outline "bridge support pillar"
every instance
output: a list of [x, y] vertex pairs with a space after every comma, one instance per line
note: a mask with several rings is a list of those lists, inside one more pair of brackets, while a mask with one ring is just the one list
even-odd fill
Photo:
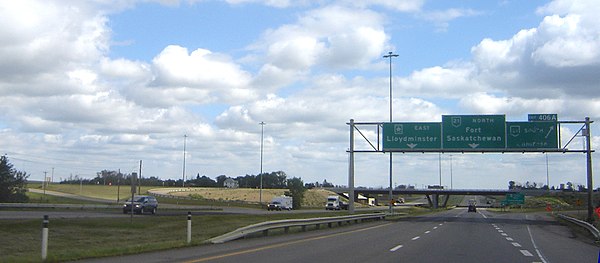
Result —
[[446, 196], [445, 194], [445, 199], [443, 204], [442, 207], [447, 207], [447, 204], [450, 196], [448, 193]]
[[426, 197], [428, 201], [429, 207], [433, 207], [433, 203], [431, 198], [429, 194], [426, 194]]

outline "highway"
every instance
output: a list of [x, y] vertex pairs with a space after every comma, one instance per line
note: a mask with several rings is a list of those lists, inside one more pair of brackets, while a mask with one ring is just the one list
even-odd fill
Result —
[[384, 221], [353, 225], [300, 233], [239, 240], [217, 245], [210, 245], [127, 256], [89, 260], [83, 262], [184, 262], [188, 263], [203, 262], [530, 262], [598, 262], [599, 249], [590, 240], [575, 236], [570, 229], [559, 224], [546, 213], [525, 214], [519, 213], [496, 214], [480, 208], [476, 213], [469, 213], [466, 208], [457, 208], [444, 212], [416, 217], [402, 219], [398, 221]]

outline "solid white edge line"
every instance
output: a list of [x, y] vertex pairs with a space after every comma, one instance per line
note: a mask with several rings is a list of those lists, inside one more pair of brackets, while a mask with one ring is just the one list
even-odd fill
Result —
[[392, 252], [394, 252], [399, 249], [403, 247], [403, 245], [399, 245], [389, 250]]
[[479, 211], [476, 213], [479, 213], [481, 215], [486, 219], [489, 218], [487, 216]]
[[542, 256], [541, 252], [538, 248], [533, 238], [529, 225], [527, 225], [527, 229], [529, 233], [530, 238], [533, 246], [535, 250], [538, 255], [538, 256], [543, 263], [547, 263], [547, 262], [543, 256]]

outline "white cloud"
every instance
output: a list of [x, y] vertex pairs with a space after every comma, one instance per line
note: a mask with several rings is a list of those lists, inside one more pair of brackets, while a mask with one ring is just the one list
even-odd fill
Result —
[[416, 12], [421, 10], [424, 4], [425, 0], [344, 0], [347, 4], [365, 8], [373, 6], [381, 6], [392, 10], [404, 12]]
[[551, 67], [572, 67], [594, 65], [600, 65], [600, 27], [594, 32], [587, 32], [591, 29], [585, 26], [581, 21], [581, 16], [575, 15], [570, 15], [564, 18], [557, 15], [553, 15], [544, 18], [539, 30], [541, 38], [549, 39], [544, 44], [536, 49], [532, 54], [533, 62], [539, 62], [547, 65]]
[[198, 49], [189, 53], [186, 48], [179, 46], [172, 45], [164, 48], [162, 52], [153, 59], [153, 66], [156, 76], [155, 85], [170, 85], [193, 86], [206, 89], [224, 89], [232, 87], [240, 87], [246, 85], [249, 79], [248, 74], [240, 70], [239, 67], [224, 57], [213, 53], [211, 51], [203, 49]]
[[421, 13], [419, 16], [426, 20], [431, 21], [435, 24], [438, 30], [442, 31], [446, 31], [449, 25], [449, 22], [458, 18], [465, 17], [475, 16], [483, 14], [482, 12], [471, 9], [465, 9], [451, 8], [451, 9], [436, 11], [430, 11]]
[[[564, 16], [553, 14], [546, 16], [537, 28], [522, 30], [510, 39], [506, 40], [497, 40], [485, 39], [472, 49], [473, 59], [478, 71], [479, 78], [493, 87], [504, 90], [509, 96], [522, 96], [530, 98], [548, 98], [570, 96], [599, 96], [595, 89], [600, 79], [600, 75], [596, 74], [600, 69], [600, 26], [595, 22], [597, 14], [588, 10], [575, 2], [565, 1], [556, 1], [537, 12], [545, 14], [549, 12], [564, 14]], [[589, 9], [597, 10], [596, 4], [590, 4]]]
[[[266, 62], [258, 78], [262, 83], [269, 82], [270, 78], [277, 76], [267, 73], [282, 71], [287, 75], [297, 78], [317, 67], [320, 69], [329, 70], [337, 68], [367, 68], [374, 59], [378, 59], [386, 45], [387, 37], [383, 30], [383, 19], [381, 15], [368, 10], [357, 10], [339, 6], [328, 6], [307, 12], [295, 23], [281, 26], [264, 34], [263, 38], [251, 47], [259, 52], [266, 52]], [[288, 83], [277, 78], [272, 82], [284, 84]]]

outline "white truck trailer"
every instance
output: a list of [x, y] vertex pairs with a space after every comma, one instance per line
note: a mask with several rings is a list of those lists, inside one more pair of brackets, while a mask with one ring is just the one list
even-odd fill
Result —
[[267, 207], [268, 210], [275, 210], [279, 211], [284, 210], [292, 210], [293, 208], [293, 198], [289, 196], [285, 196], [281, 195], [283, 196], [278, 196], [274, 197]]

